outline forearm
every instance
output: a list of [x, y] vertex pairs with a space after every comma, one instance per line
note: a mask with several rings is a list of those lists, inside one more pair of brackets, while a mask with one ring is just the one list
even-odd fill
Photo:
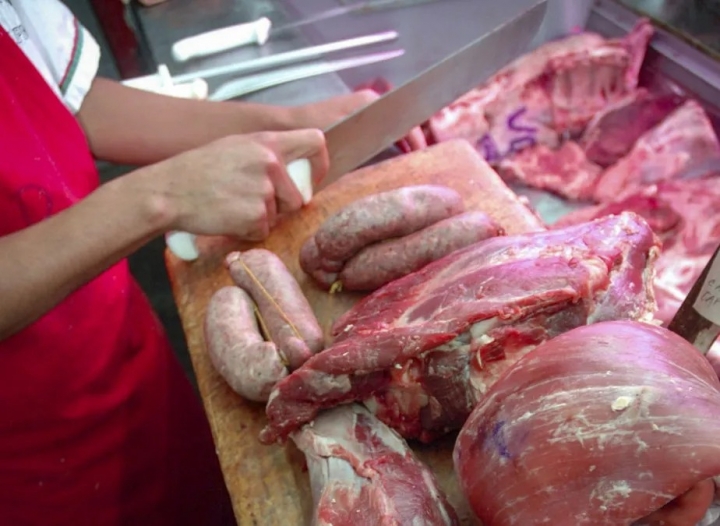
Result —
[[153, 163], [228, 135], [267, 131], [283, 131], [297, 127], [295, 110], [283, 107], [235, 102], [220, 102], [189, 100], [166, 96], [126, 87], [114, 81], [98, 78], [94, 83], [81, 108], [78, 117], [88, 137], [92, 151], [97, 158], [122, 164], [141, 165]]
[[163, 231], [167, 219], [160, 206], [153, 205], [149, 200], [138, 196], [137, 189], [129, 187], [133, 180], [129, 177], [123, 177], [103, 186], [78, 204], [48, 219], [16, 233], [0, 238], [0, 339], [3, 339], [25, 327], [46, 313], [71, 293]]

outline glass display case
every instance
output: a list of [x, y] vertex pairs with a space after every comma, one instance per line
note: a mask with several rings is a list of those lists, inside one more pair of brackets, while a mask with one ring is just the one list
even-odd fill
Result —
[[620, 3], [639, 14], [647, 16], [656, 24], [717, 59], [720, 60], [720, 0], [619, 0]]

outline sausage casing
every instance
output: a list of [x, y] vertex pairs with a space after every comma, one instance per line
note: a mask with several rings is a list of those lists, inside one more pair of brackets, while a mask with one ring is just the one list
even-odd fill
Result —
[[300, 250], [299, 259], [300, 266], [303, 271], [310, 275], [314, 275], [318, 272], [330, 275], [335, 274], [343, 269], [343, 262], [334, 261], [325, 259], [321, 256], [314, 236], [312, 236], [305, 241]]
[[249, 293], [257, 305], [269, 337], [277, 346], [281, 356], [285, 358], [291, 369], [299, 368], [311, 355], [323, 350], [324, 336], [312, 309], [297, 282], [282, 261], [273, 252], [263, 249], [253, 249], [245, 252], [233, 252], [226, 257], [226, 264], [235, 283]]
[[240, 287], [229, 286], [218, 290], [210, 299], [205, 320], [205, 335], [207, 348], [212, 364], [223, 378], [236, 393], [251, 401], [266, 402], [274, 384], [289, 373], [282, 361], [275, 345], [264, 340], [259, 330], [252, 300]]
[[348, 261], [338, 276], [344, 290], [359, 291], [375, 290], [383, 285], [419, 269], [431, 262], [439, 259], [461, 248], [503, 233], [502, 228], [486, 214], [482, 212], [466, 212], [446, 219], [406, 236], [371, 245], [361, 250], [358, 254]]
[[[464, 211], [464, 204], [461, 196], [454, 190], [444, 186], [434, 185], [416, 185], [374, 194], [354, 201], [327, 219], [316, 232], [315, 239], [320, 256], [327, 261], [345, 262], [367, 245], [392, 238], [404, 236]], [[324, 268], [330, 272], [334, 269]]]

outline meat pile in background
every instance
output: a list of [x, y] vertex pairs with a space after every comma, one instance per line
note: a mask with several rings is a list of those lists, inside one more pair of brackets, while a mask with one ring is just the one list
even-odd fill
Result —
[[459, 138], [469, 139], [506, 181], [549, 191], [572, 201], [580, 201], [594, 206], [571, 213], [553, 226], [563, 226], [631, 210], [646, 218], [664, 243], [657, 267], [655, 282], [660, 321], [669, 322], [720, 241], [720, 143], [704, 108], [691, 98], [668, 92], [654, 93], [638, 86], [638, 76], [653, 29], [647, 20], [640, 20], [625, 38], [608, 40], [588, 32], [551, 42], [518, 59], [489, 80], [434, 116], [426, 126], [435, 141]]
[[496, 74], [486, 83], [471, 91], [431, 118], [427, 126], [434, 140], [442, 141], [454, 138], [464, 138], [474, 144], [491, 165], [497, 165], [500, 161], [534, 145], [543, 145], [554, 149], [561, 145], [565, 137], [579, 134], [596, 115], [611, 105], [624, 99], [637, 88], [639, 71], [653, 30], [649, 21], [642, 19], [625, 38], [609, 40], [592, 33], [582, 33], [548, 43], [518, 59]]
[[358, 303], [333, 325], [334, 343], [275, 385], [266, 408], [268, 423], [260, 438], [265, 443], [274, 443], [313, 419], [321, 410], [354, 401], [364, 402], [381, 420], [404, 436], [427, 442], [461, 426], [479, 399], [504, 371], [535, 346], [577, 326], [614, 319], [651, 320], [655, 307], [650, 278], [659, 242], [646, 222], [633, 213], [627, 213], [559, 230], [493, 238], [455, 252], [381, 288]]

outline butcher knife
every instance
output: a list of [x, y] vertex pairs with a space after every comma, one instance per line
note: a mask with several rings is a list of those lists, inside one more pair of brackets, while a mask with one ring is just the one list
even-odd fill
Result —
[[[485, 35], [427, 69], [401, 86], [387, 93], [325, 131], [326, 142], [330, 160], [329, 173], [313, 190], [310, 163], [304, 159], [294, 161], [288, 165], [288, 172], [302, 194], [305, 203], [309, 202], [314, 190], [319, 191], [372, 158], [406, 135], [410, 130], [426, 121], [438, 111], [486, 80], [499, 70], [527, 51], [544, 18], [547, 0], [535, 0], [531, 6]], [[168, 247], [176, 256], [186, 260], [195, 260], [199, 255], [194, 243], [194, 237], [186, 233], [174, 232], [166, 236]]]
[[383, 9], [404, 7], [432, 2], [437, 0], [371, 0], [334, 8], [314, 14], [308, 17], [279, 26], [273, 27], [270, 18], [262, 17], [254, 21], [235, 25], [187, 37], [174, 43], [171, 48], [172, 57], [178, 62], [185, 62], [189, 60], [252, 44], [263, 46], [271, 36], [352, 13], [372, 12]]
[[716, 250], [668, 326], [668, 329], [674, 332], [693, 345], [703, 354], [707, 354], [720, 333], [720, 265], [720, 245]]

